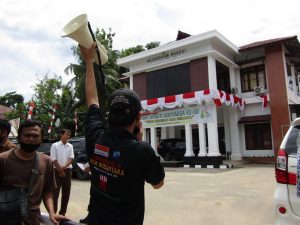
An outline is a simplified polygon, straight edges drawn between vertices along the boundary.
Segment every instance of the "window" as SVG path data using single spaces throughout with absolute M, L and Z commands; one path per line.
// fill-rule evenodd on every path
M 271 127 L 269 123 L 262 123 L 260 124 L 245 124 L 245 134 L 246 146 L 246 150 L 259 150 L 268 149 L 268 150 L 272 149 Z
M 254 90 L 255 89 L 253 88 L 258 86 L 266 88 L 265 68 L 264 65 L 257 65 L 255 66 L 248 67 L 240 70 L 241 80 L 242 92 L 249 92 Z
M 191 88 L 190 79 L 190 69 L 189 64 L 182 64 L 175 66 L 166 68 L 155 71 L 149 72 L 147 75 L 147 97 L 148 99 L 161 97 L 189 92 Z
M 286 150 L 288 154 L 292 154 L 296 155 L 300 145 L 300 126 L 296 126 L 292 128 L 291 129 L 288 134 L 288 138 L 286 143 L 285 146 L 285 150 Z

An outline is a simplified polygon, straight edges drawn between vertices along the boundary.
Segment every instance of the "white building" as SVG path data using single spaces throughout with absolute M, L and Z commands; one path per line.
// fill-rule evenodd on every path
M 147 115 L 142 118 L 146 129 L 146 138 L 155 149 L 160 139 L 182 137 L 186 139 L 186 145 L 185 162 L 193 165 L 220 164 L 223 156 L 230 154 L 232 159 L 237 160 L 247 157 L 274 157 L 278 149 L 286 127 L 297 114 L 297 106 L 300 102 L 299 92 L 300 58 L 300 46 L 297 36 L 288 37 L 257 42 L 238 48 L 217 31 L 213 30 L 205 33 L 193 36 L 179 32 L 176 41 L 133 55 L 118 60 L 118 65 L 128 68 L 129 72 L 122 74 L 130 78 L 130 88 L 135 90 L 140 96 Z M 196 156 L 193 151 L 193 143 L 199 145 L 200 152 Z M 204 109 L 208 112 L 209 118 L 202 118 L 201 113 Z

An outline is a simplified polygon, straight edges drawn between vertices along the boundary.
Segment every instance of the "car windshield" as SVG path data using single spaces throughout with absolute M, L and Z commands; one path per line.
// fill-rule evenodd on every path
M 182 142 L 177 142 L 175 146 L 179 148 L 185 148 L 186 145 L 185 142 L 184 142 L 180 141 Z
M 286 143 L 284 149 L 285 147 L 286 152 L 290 155 L 296 155 L 298 150 L 300 146 L 300 126 L 294 126 L 296 127 L 292 127 L 288 134 L 287 133 L 288 137 Z

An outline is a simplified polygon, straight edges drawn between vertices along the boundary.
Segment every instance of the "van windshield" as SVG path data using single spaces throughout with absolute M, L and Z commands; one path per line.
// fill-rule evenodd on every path
M 285 146 L 285 151 L 290 155 L 296 155 L 298 150 L 300 146 L 300 126 L 294 126 L 296 127 L 292 127 L 292 128 L 288 134 L 287 133 L 288 137 Z

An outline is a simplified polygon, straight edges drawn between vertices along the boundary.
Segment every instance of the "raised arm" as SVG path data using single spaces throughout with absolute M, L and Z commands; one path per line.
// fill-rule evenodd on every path
M 93 65 L 93 61 L 95 53 L 95 48 L 96 44 L 95 43 L 88 49 L 87 49 L 79 45 L 81 52 L 81 54 L 86 63 L 86 71 L 85 90 L 87 106 L 89 107 L 89 106 L 94 104 L 98 106 L 99 106 L 99 102 L 97 92 L 96 83 Z

